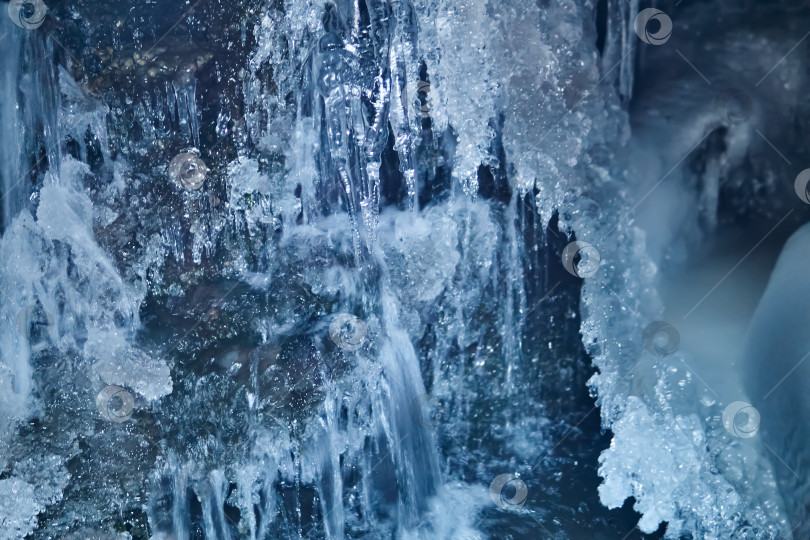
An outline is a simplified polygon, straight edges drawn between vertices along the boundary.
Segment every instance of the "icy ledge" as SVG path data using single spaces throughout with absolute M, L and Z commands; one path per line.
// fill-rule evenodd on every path
M 635 499 L 634 508 L 643 515 L 637 527 L 645 533 L 653 533 L 665 522 L 667 539 L 687 535 L 702 538 L 790 538 L 773 473 L 761 447 L 749 439 L 734 438 L 722 425 L 723 408 L 687 368 L 693 360 L 688 351 L 680 350 L 666 358 L 651 354 L 642 345 L 643 330 L 651 321 L 660 320 L 664 309 L 656 291 L 658 269 L 647 254 L 645 234 L 637 227 L 617 225 L 614 233 L 602 220 L 585 217 L 582 211 L 572 210 L 573 219 L 565 225 L 577 232 L 577 238 L 595 244 L 603 261 L 597 273 L 584 281 L 581 300 L 583 341 L 598 371 L 588 383 L 596 393 L 604 425 L 614 433 L 611 446 L 600 455 L 599 473 L 604 479 L 598 495 L 608 508 L 619 508 L 629 496 Z M 600 241 L 611 234 L 620 241 Z

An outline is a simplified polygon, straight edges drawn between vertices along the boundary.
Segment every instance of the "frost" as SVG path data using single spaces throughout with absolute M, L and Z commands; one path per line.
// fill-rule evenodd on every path
M 643 515 L 639 523 L 639 529 L 648 534 L 655 532 L 661 522 L 668 522 L 674 531 L 682 526 L 675 500 L 703 500 L 714 498 L 711 490 L 693 482 L 701 476 L 701 461 L 698 449 L 703 445 L 702 430 L 695 419 L 673 418 L 667 420 L 680 428 L 671 431 L 665 440 L 655 439 L 661 426 L 656 426 L 647 409 L 639 399 L 631 396 L 620 420 L 613 424 L 614 442 L 600 457 L 600 474 L 607 479 L 599 488 L 600 497 L 608 508 L 619 508 L 626 498 L 633 497 L 638 501 L 634 508 Z M 728 486 L 724 491 L 729 492 L 731 501 L 713 501 L 713 507 L 735 507 L 739 500 Z M 696 429 L 697 439 L 689 436 L 690 431 Z M 652 440 L 659 440 L 659 445 L 653 446 L 648 443 Z
M 17 540 L 33 532 L 37 524 L 37 514 L 43 509 L 36 501 L 34 494 L 35 488 L 30 484 L 15 478 L 0 480 L 0 540 Z

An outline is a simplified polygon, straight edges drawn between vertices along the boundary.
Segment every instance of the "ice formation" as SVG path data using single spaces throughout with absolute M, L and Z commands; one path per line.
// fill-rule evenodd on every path
M 680 123 L 655 111 L 684 113 L 683 88 L 632 95 L 641 44 L 634 31 L 637 1 L 527 3 L 521 0 L 304 0 L 205 5 L 134 8 L 135 27 L 112 8 L 85 1 L 54 7 L 44 27 L 27 31 L 4 19 L 0 121 L 3 131 L 23 133 L 0 147 L 4 227 L 0 245 L 0 538 L 98 537 L 169 538 L 513 538 L 539 529 L 560 537 L 622 536 L 635 525 L 605 517 L 632 497 L 640 531 L 675 538 L 779 538 L 789 536 L 804 507 L 781 498 L 766 452 L 730 436 L 721 419 L 722 408 L 684 366 L 688 352 L 654 355 L 642 344 L 644 328 L 664 312 L 656 288 L 661 267 L 717 224 L 720 179 L 740 171 L 768 114 L 756 108 L 745 126 L 725 124 L 712 101 Z M 574 239 L 597 249 L 601 262 L 584 280 L 565 271 L 560 253 Z M 526 503 L 504 511 L 486 494 L 492 480 L 507 472 L 528 486 Z M 107 385 L 132 393 L 133 417 L 117 424 L 98 412 L 96 399 Z M 173 158 L 194 155 L 205 172 L 189 190 L 169 177 Z M 679 204 L 639 208 L 647 192 L 672 173 L 680 181 L 664 184 Z M 329 334 L 335 320 L 364 335 L 347 348 Z M 579 480 L 576 471 L 599 452 L 598 475 Z M 709 166 L 677 168 L 695 148 Z M 48 31 L 53 20 L 64 22 L 62 41 Z M 768 296 L 760 332 L 768 333 Z
M 804 306 L 807 291 L 801 278 L 801 270 L 809 263 L 807 246 L 810 241 L 810 229 L 806 224 L 790 238 L 780 255 L 768 285 L 752 321 L 746 346 L 745 370 L 751 390 L 752 403 L 759 412 L 762 437 L 784 462 L 782 467 L 775 468 L 789 515 L 801 515 L 805 508 L 808 494 L 801 453 L 797 451 L 807 438 L 806 424 L 795 425 L 790 419 L 803 416 L 808 407 L 805 388 L 808 374 L 806 362 L 810 348 L 804 336 L 807 322 Z M 806 522 L 793 526 L 793 534 L 798 538 L 810 533 Z

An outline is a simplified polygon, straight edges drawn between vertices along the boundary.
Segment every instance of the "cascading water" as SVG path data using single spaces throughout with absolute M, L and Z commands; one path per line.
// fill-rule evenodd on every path
M 27 1 L 14 0 L 0 26 L 0 128 L 9 136 L 0 147 L 3 225 L 0 255 L 0 538 L 262 539 L 277 538 L 789 538 L 805 518 L 803 505 L 785 504 L 784 476 L 761 448 L 732 438 L 721 416 L 725 403 L 712 397 L 688 366 L 698 357 L 657 342 L 664 305 L 656 289 L 678 289 L 664 271 L 731 214 L 764 211 L 754 196 L 749 207 L 737 202 L 742 172 L 760 151 L 753 134 L 768 127 L 768 106 L 753 107 L 748 125 L 718 117 L 713 90 L 702 89 L 710 106 L 691 107 L 695 86 L 678 87 L 684 73 L 666 67 L 692 55 L 706 25 L 698 2 L 656 3 L 686 28 L 666 52 L 660 28 L 640 33 L 637 1 L 321 0 L 168 3 L 62 2 Z M 745 31 L 717 37 L 716 51 L 739 51 Z M 679 204 L 644 202 L 671 175 L 679 180 L 661 187 Z M 779 169 L 772 161 L 758 160 L 764 177 Z M 710 75 L 731 82 L 734 68 Z M 785 88 L 798 88 L 800 68 L 794 74 Z

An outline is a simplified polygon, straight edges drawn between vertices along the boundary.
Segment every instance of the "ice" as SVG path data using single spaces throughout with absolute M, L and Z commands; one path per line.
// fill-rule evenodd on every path
M 170 111 L 177 111 L 179 124 L 190 145 L 195 146 L 199 146 L 199 114 L 196 107 L 196 88 L 197 82 L 194 76 L 194 67 L 187 67 L 178 74 L 177 78 L 172 84 L 172 89 L 174 97 L 174 103 L 170 103 Z
M 807 413 L 809 405 L 806 396 L 808 369 L 806 360 L 810 347 L 805 338 L 807 289 L 801 270 L 809 261 L 807 247 L 810 240 L 810 228 L 806 225 L 792 235 L 784 247 L 751 322 L 745 348 L 746 383 L 750 393 L 750 402 L 760 413 L 760 434 L 782 462 L 774 465 L 785 506 L 794 529 L 793 534 L 797 539 L 808 534 L 806 521 L 807 505 L 807 463 L 797 452 L 807 437 L 805 424 L 795 427 L 794 419 Z
M 803 484 L 770 463 L 765 446 L 732 438 L 724 427 L 721 407 L 687 366 L 697 359 L 684 350 L 662 359 L 643 348 L 644 327 L 665 313 L 657 290 L 665 265 L 679 261 L 720 222 L 721 178 L 742 173 L 768 111 L 754 108 L 749 126 L 722 126 L 711 90 L 676 84 L 685 75 L 663 63 L 654 85 L 634 85 L 638 50 L 632 26 L 638 2 L 608 0 L 599 30 L 595 2 L 308 0 L 229 9 L 213 22 L 208 12 L 183 17 L 179 38 L 136 5 L 138 28 L 117 29 L 106 15 L 65 30 L 80 43 L 94 39 L 143 51 L 149 36 L 169 32 L 155 71 L 110 57 L 109 73 L 81 76 L 100 61 L 93 46 L 67 61 L 48 35 L 24 38 L 18 31 L 0 39 L 13 52 L 2 59 L 0 128 L 24 134 L 0 150 L 4 205 L 0 260 L 0 472 L 0 521 L 19 537 L 42 527 L 102 537 L 127 527 L 136 538 L 244 537 L 487 538 L 549 527 L 557 537 L 575 537 L 590 518 L 610 535 L 617 525 L 591 492 L 578 492 L 582 507 L 566 506 L 585 481 L 569 472 L 599 459 L 600 503 L 615 510 L 633 496 L 641 532 L 654 533 L 665 521 L 667 538 L 788 537 L 787 520 L 801 514 Z M 783 322 L 776 307 L 802 299 L 787 292 L 800 278 L 806 230 L 786 250 L 752 329 L 751 363 L 778 352 L 795 359 L 803 347 L 801 321 Z M 763 432 L 781 454 L 791 445 L 777 434 L 802 385 L 793 380 L 763 405 Z M 486 491 L 493 478 L 506 472 L 527 479 L 530 498 L 520 512 L 500 512 Z M 170 160 L 183 151 L 199 152 L 210 174 L 198 191 L 179 190 L 166 175 Z M 114 426 L 95 410 L 95 396 L 108 384 L 134 393 L 134 418 Z M 593 245 L 602 262 L 585 280 L 566 274 L 559 254 L 573 239 Z M 366 333 L 355 347 L 343 347 L 329 332 L 337 317 L 356 318 Z M 706 165 L 674 171 L 654 202 L 639 208 L 643 196 L 694 147 Z M 591 391 L 611 446 L 578 414 Z M 26 188 L 12 194 L 17 177 Z
M 119 336 L 107 334 L 97 336 L 92 343 L 86 344 L 86 349 L 91 356 L 100 360 L 92 366 L 99 378 L 109 385 L 125 386 L 133 389 L 147 401 L 152 401 L 171 393 L 172 383 L 169 368 L 162 359 L 153 357 L 145 352 L 128 346 Z
M 24 537 L 34 531 L 37 524 L 37 515 L 43 508 L 36 501 L 34 497 L 34 486 L 15 478 L 0 480 L 0 491 L 4 494 L 0 502 L 0 537 L 4 540 L 15 540 Z
M 453 175 L 468 195 L 476 194 L 478 186 L 477 174 L 480 165 L 494 162 L 494 158 L 488 150 L 495 134 L 490 124 L 494 119 L 497 84 L 492 73 L 494 60 L 488 43 L 494 30 L 484 3 L 468 0 L 457 2 L 436 0 L 415 2 L 414 7 L 419 18 L 420 48 L 429 66 L 431 99 L 436 104 L 431 114 L 435 132 L 440 132 L 452 125 L 458 138 L 454 158 Z
M 706 443 L 702 427 L 696 416 L 685 417 L 661 414 L 658 420 L 652 417 L 647 407 L 637 397 L 631 396 L 620 420 L 613 424 L 614 439 L 610 448 L 600 456 L 600 473 L 606 480 L 599 488 L 601 500 L 609 507 L 615 508 L 621 506 L 626 498 L 635 497 L 635 509 L 643 515 L 637 527 L 645 533 L 654 533 L 662 522 L 668 522 L 667 530 L 671 537 L 675 531 L 696 527 L 704 538 L 723 538 L 726 532 L 741 527 L 733 521 L 741 521 L 743 504 L 734 488 L 721 477 L 710 472 L 712 466 L 703 453 Z M 668 426 L 668 437 L 660 439 L 660 430 L 663 425 Z M 685 507 L 680 501 L 688 502 L 696 506 Z M 658 440 L 660 444 L 650 445 L 651 440 Z M 625 471 L 634 471 L 629 476 Z
M 12 424 L 40 415 L 45 406 L 38 391 L 56 372 L 34 382 L 32 360 L 53 355 L 67 357 L 79 353 L 79 360 L 73 365 L 96 384 L 115 382 L 129 384 L 150 401 L 171 391 L 171 381 L 166 363 L 134 351 L 130 345 L 139 322 L 138 308 L 143 298 L 141 290 L 124 282 L 107 253 L 96 243 L 93 233 L 94 207 L 86 193 L 75 188 L 89 172 L 86 165 L 66 157 L 61 168 L 61 183 L 47 185 L 39 191 L 36 219 L 24 210 L 10 223 L 0 243 L 4 263 L 0 268 L 0 277 L 8 287 L 2 304 L 3 330 L 2 393 L 2 447 L 9 448 Z M 3 481 L 11 493 L 19 492 L 22 502 L 29 496 L 28 484 L 21 479 L 32 478 L 34 498 L 22 510 L 11 508 L 2 516 L 25 535 L 37 520 L 28 516 L 60 501 L 68 483 L 61 457 L 51 456 L 31 463 L 16 463 L 13 477 Z M 41 330 L 32 329 L 31 319 L 40 319 Z M 56 467 L 54 481 L 42 475 Z M 6 460 L 20 451 L 12 446 L 13 452 L 3 451 Z
M 634 77 L 633 63 L 635 59 L 637 42 L 633 29 L 636 15 L 639 11 L 638 2 L 617 0 L 609 2 L 608 9 L 607 7 L 604 51 L 602 55 L 602 71 L 610 75 L 619 94 L 623 101 L 628 102 L 632 96 Z
M 496 166 L 497 159 L 491 148 L 499 130 L 493 120 L 503 113 L 502 138 L 510 180 L 517 193 L 535 192 L 535 204 L 542 223 L 548 222 L 555 211 L 561 211 L 561 228 L 595 244 L 608 264 L 583 289 L 583 340 L 601 373 L 593 378 L 606 427 L 613 427 L 615 446 L 603 456 L 603 500 L 611 507 L 620 506 L 626 497 L 636 496 L 643 531 L 654 531 L 662 521 L 669 521 L 668 533 L 674 536 L 683 531 L 721 530 L 747 510 L 732 487 L 719 474 L 708 472 L 709 455 L 701 448 L 705 426 L 695 419 L 704 412 L 687 407 L 676 414 L 669 410 L 669 392 L 655 383 L 662 376 L 654 371 L 634 390 L 625 378 L 638 362 L 638 350 L 628 345 L 638 341 L 644 317 L 657 317 L 661 304 L 654 291 L 657 255 L 647 257 L 644 233 L 630 224 L 612 222 L 613 215 L 622 215 L 633 205 L 620 194 L 622 178 L 610 178 L 609 148 L 627 141 L 628 127 L 619 103 L 630 98 L 634 44 L 631 27 L 635 6 L 616 3 L 609 10 L 608 51 L 600 66 L 594 62 L 593 29 L 579 24 L 589 10 L 568 2 L 542 12 L 533 6 L 507 2 L 486 8 L 479 2 L 421 2 L 414 5 L 419 21 L 417 46 L 426 64 L 432 105 L 429 114 L 434 134 L 448 130 L 457 138 L 452 148 L 452 175 L 468 195 L 477 192 L 479 166 Z M 436 221 L 428 237 L 425 221 L 433 209 L 420 218 L 383 213 L 380 224 L 380 245 L 390 268 L 392 281 L 406 307 L 402 317 L 415 339 L 431 315 L 417 304 L 451 286 L 450 305 L 457 301 L 458 325 L 449 324 L 443 331 L 461 341 L 476 339 L 463 329 L 468 307 L 475 304 L 475 294 L 448 280 L 442 271 L 466 272 L 444 234 L 451 231 Z M 519 369 L 520 317 L 513 314 L 526 310 L 522 294 L 506 294 L 500 324 L 518 329 L 518 333 L 504 332 L 507 377 Z M 391 85 L 395 134 L 408 133 L 397 105 L 415 94 L 413 79 L 406 76 L 405 93 L 395 78 Z M 632 449 L 651 436 L 672 440 L 670 449 L 646 462 Z M 432 264 L 433 276 L 418 262 L 425 245 L 443 246 L 443 265 Z M 661 470 L 649 467 L 657 460 L 665 460 L 673 470 L 686 471 L 668 484 L 661 481 Z M 306 177 L 314 172 L 304 151 L 296 151 L 296 171 Z M 472 267 L 484 283 L 492 261 L 482 254 Z M 439 394 L 454 378 L 436 367 L 433 380 Z M 730 493 L 714 505 L 696 505 L 692 502 L 715 493 Z M 477 251 L 490 239 L 462 237 L 461 245 Z M 520 243 L 512 237 L 509 247 L 512 261 L 520 257 Z M 703 132 L 692 127 L 698 135 L 678 137 L 686 145 L 698 141 Z M 693 435 L 683 438 L 668 433 L 686 426 Z M 620 238 L 619 247 L 601 238 L 615 231 Z M 471 219 L 463 205 L 456 224 Z M 402 163 L 408 159 L 401 144 L 396 146 Z M 519 269 L 510 275 L 511 282 L 522 280 Z M 619 302 L 601 283 L 619 292 Z M 309 133 L 298 143 L 311 144 L 313 137 Z M 411 287 L 422 291 L 422 297 L 412 298 Z M 342 142 L 329 151 L 333 155 L 346 145 Z M 520 51 L 531 50 L 531 59 L 522 58 Z M 664 161 L 659 170 L 669 168 L 673 162 Z M 647 401 L 639 400 L 635 392 L 647 395 Z M 618 95 L 608 89 L 614 80 Z M 581 198 L 589 194 L 600 203 Z M 434 357 L 442 358 L 441 346 Z M 561 49 L 574 54 L 559 55 Z
M 646 257 L 643 232 L 631 229 L 623 232 L 624 242 L 619 248 L 597 243 L 602 259 L 611 261 L 611 265 L 602 265 L 594 277 L 587 280 L 583 288 L 583 343 L 589 348 L 600 371 L 589 382 L 597 391 L 604 422 L 612 428 L 613 436 L 610 448 L 601 454 L 599 471 L 604 480 L 599 492 L 602 503 L 615 508 L 631 495 L 636 499 L 635 509 L 643 514 L 638 528 L 653 533 L 663 521 L 667 523 L 667 537 L 677 538 L 686 531 L 708 538 L 725 538 L 731 530 L 736 538 L 777 538 L 786 535 L 783 513 L 773 479 L 774 472 L 767 463 L 762 448 L 743 445 L 729 437 L 719 420 L 722 410 L 711 397 L 710 390 L 684 366 L 694 365 L 694 359 L 684 350 L 666 358 L 655 357 L 641 348 L 644 322 L 659 319 L 661 302 L 652 286 L 658 268 Z M 582 232 L 595 225 L 586 219 L 574 220 L 573 229 Z M 628 258 L 634 259 L 632 273 L 611 271 L 628 263 Z M 625 339 L 613 339 L 611 335 L 624 335 Z
M 10 137 L 6 144 L 0 145 L 0 177 L 3 187 L 2 211 L 4 229 L 12 219 L 23 207 L 28 194 L 25 185 L 17 186 L 13 192 L 10 187 L 18 182 L 24 171 L 21 161 L 23 142 L 22 138 Z M 2 55 L 0 81 L 2 85 L 2 95 L 8 96 L 15 92 L 17 78 L 19 77 L 19 48 L 22 44 L 12 38 L 10 31 L 13 24 L 9 18 L 0 22 L 0 42 L 8 54 Z M 4 99 L 0 108 L 0 121 L 5 129 L 12 130 L 23 124 L 20 112 L 16 106 L 14 100 Z
M 80 156 L 88 156 L 87 139 L 87 132 L 91 133 L 98 138 L 99 147 L 106 158 L 109 158 L 109 141 L 107 137 L 106 122 L 105 117 L 110 111 L 104 104 L 95 101 L 83 91 L 66 70 L 60 66 L 59 71 L 59 87 L 62 99 L 62 106 L 59 110 L 59 129 L 64 135 L 79 144 Z
M 405 299 L 416 302 L 428 302 L 434 300 L 445 288 L 454 275 L 460 256 L 456 250 L 458 239 L 457 224 L 446 217 L 444 208 L 436 206 L 419 215 L 391 212 L 383 216 L 381 227 L 381 249 L 384 254 L 396 289 L 402 292 Z
M 660 521 L 667 521 L 667 536 L 689 533 L 709 537 L 790 537 L 789 517 L 798 513 L 783 502 L 775 480 L 792 474 L 778 461 L 788 452 L 781 449 L 778 460 L 757 438 L 740 441 L 729 437 L 718 421 L 725 406 L 735 399 L 754 401 L 768 390 L 748 395 L 733 380 L 740 367 L 731 347 L 723 344 L 719 324 L 713 320 L 714 329 L 705 336 L 722 350 L 715 357 L 733 360 L 713 377 L 706 374 L 718 360 L 694 357 L 682 351 L 668 360 L 632 359 L 634 350 L 608 343 L 608 351 L 599 346 L 594 362 L 601 366 L 601 360 L 627 358 L 591 379 L 598 392 L 603 415 L 613 427 L 614 441 L 600 459 L 600 473 L 606 479 L 599 493 L 605 503 L 614 506 L 633 493 L 637 509 L 644 514 L 640 525 L 654 531 Z M 730 58 L 728 63 L 705 62 L 696 52 L 679 49 L 702 70 L 711 71 L 712 85 L 706 85 L 689 65 L 682 64 L 673 48 L 650 51 L 648 79 L 635 99 L 632 133 L 627 149 L 626 180 L 635 192 L 627 216 L 644 236 L 624 236 L 622 248 L 599 246 L 603 260 L 624 261 L 637 272 L 627 281 L 625 276 L 597 276 L 594 289 L 585 284 L 583 298 L 587 313 L 594 309 L 614 326 L 628 324 L 628 336 L 639 336 L 645 322 L 661 317 L 660 300 L 649 293 L 665 279 L 667 287 L 688 277 L 667 276 L 665 271 L 694 256 L 694 247 L 716 230 L 720 217 L 721 180 L 747 182 L 759 175 L 749 167 L 752 153 L 764 169 L 779 169 L 772 156 L 759 151 L 757 139 L 769 123 L 768 102 L 752 94 L 753 104 L 745 121 L 729 123 L 716 108 L 722 94 L 715 87 L 750 80 L 752 88 L 761 75 L 736 65 L 732 74 L 723 67 L 748 54 L 749 38 L 733 31 L 717 38 L 725 45 L 714 44 L 719 55 Z M 690 419 L 689 433 L 702 433 L 705 445 L 671 451 L 633 453 L 646 440 L 660 440 L 665 449 L 677 442 L 683 419 L 696 415 L 699 425 Z M 681 477 L 670 473 L 665 484 L 654 466 L 668 460 L 674 460 L 666 470 L 697 470 L 697 474 Z M 786 198 L 776 194 L 763 212 L 779 214 Z M 583 324 L 586 345 L 598 336 L 599 325 Z M 690 259 L 690 267 L 708 268 L 713 263 L 708 256 Z M 582 221 L 574 226 L 579 238 L 590 227 Z M 633 388 L 621 388 L 628 380 L 626 368 L 632 368 Z M 700 25 L 698 13 L 682 14 L 696 25 Z M 631 232 L 620 223 L 608 231 Z M 709 382 L 695 380 L 691 366 Z M 750 200 L 741 203 L 750 210 L 759 204 Z M 691 164 L 694 154 L 700 155 L 700 167 Z M 770 55 L 770 45 L 761 44 L 766 55 Z M 726 267 L 709 286 L 721 280 Z M 695 84 L 681 84 L 686 76 Z M 724 399 L 717 404 L 716 390 Z M 604 283 L 603 294 L 595 290 Z M 648 464 L 638 458 L 654 460 Z

